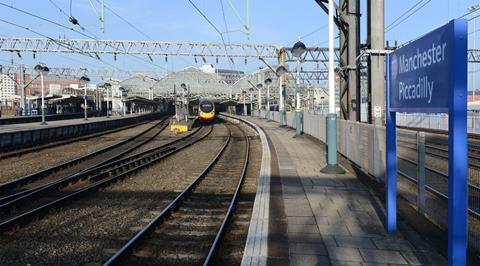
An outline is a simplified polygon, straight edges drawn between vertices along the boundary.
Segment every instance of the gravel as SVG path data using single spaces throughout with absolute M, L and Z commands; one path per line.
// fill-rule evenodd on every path
M 10 181 L 20 177 L 40 171 L 59 164 L 82 156 L 126 139 L 145 130 L 159 121 L 154 121 L 124 130 L 101 136 L 96 138 L 80 141 L 59 146 L 45 149 L 35 152 L 28 153 L 17 157 L 12 157 L 0 160 L 0 183 Z
M 204 140 L 187 149 L 183 150 L 159 163 L 154 165 L 103 190 L 71 203 L 62 210 L 58 211 L 43 219 L 30 224 L 18 231 L 10 234 L 3 234 L 0 240 L 0 265 L 38 264 L 59 265 L 76 265 L 88 263 L 98 263 L 104 261 L 111 255 L 110 251 L 120 247 L 143 226 L 175 196 L 174 191 L 179 191 L 187 186 L 213 156 L 224 141 L 227 129 L 222 125 L 217 125 L 211 135 Z

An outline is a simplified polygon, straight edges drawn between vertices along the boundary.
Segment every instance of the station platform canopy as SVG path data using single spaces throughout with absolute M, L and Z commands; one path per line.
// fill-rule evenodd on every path
M 131 96 L 137 96 L 141 97 L 148 98 L 150 94 L 150 91 L 153 87 L 158 81 L 157 79 L 147 76 L 140 74 L 138 74 L 124 80 L 119 83 L 119 86 L 124 88 L 128 91 L 128 95 Z
M 231 87 L 216 73 L 209 73 L 195 67 L 188 67 L 181 70 L 169 74 L 162 78 L 156 83 L 153 86 L 153 95 L 167 97 L 173 95 L 174 85 L 176 88 L 177 94 L 181 94 L 182 89 L 180 84 L 185 84 L 189 90 L 190 94 L 199 97 L 223 97 L 229 94 Z

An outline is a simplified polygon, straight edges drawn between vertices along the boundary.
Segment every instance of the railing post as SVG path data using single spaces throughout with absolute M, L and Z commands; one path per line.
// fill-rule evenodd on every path
M 425 132 L 417 132 L 417 162 L 418 160 L 417 169 L 417 190 L 418 188 L 417 197 L 417 207 L 419 212 L 423 213 L 425 210 Z

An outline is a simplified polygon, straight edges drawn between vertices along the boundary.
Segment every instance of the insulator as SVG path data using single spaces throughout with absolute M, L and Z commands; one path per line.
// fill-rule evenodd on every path
M 77 25 L 78 25 L 78 21 L 75 17 L 71 16 L 70 18 L 69 16 L 69 20 L 72 24 Z

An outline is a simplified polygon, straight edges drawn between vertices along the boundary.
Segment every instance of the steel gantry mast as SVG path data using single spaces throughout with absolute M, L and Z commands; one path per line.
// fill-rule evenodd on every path
M 104 40 L 82 39 L 64 39 L 42 38 L 0 37 L 0 51 L 17 52 L 46 53 L 78 53 L 78 51 L 88 54 L 110 54 L 114 55 L 127 54 L 158 56 L 216 57 L 249 58 L 253 58 L 278 59 L 280 50 L 285 49 L 285 62 L 297 62 L 291 53 L 291 49 L 282 47 L 281 45 L 265 44 L 234 44 L 212 43 L 190 42 L 171 42 L 149 41 L 127 40 Z M 311 47 L 307 50 L 302 59 L 303 62 L 328 62 L 328 48 Z M 335 59 L 338 60 L 338 50 Z
M 8 37 L 0 37 L 0 51 L 19 53 L 23 52 L 38 53 L 76 53 L 81 52 L 98 56 L 102 54 L 116 55 L 129 54 L 152 56 L 165 56 L 165 59 L 172 56 L 227 58 L 263 58 L 276 61 L 279 65 L 296 61 L 291 52 L 291 48 L 285 48 L 280 45 L 266 44 L 230 44 L 216 43 L 182 42 L 139 41 L 129 40 L 108 40 L 74 39 L 32 38 Z M 311 63 L 328 63 L 328 48 L 310 47 L 301 58 L 302 62 Z M 301 78 L 311 82 L 326 80 L 328 75 L 325 68 L 318 70 L 301 70 Z M 124 71 L 105 69 L 88 69 L 90 76 L 103 76 L 128 75 L 138 73 L 138 71 Z M 78 69 L 66 68 L 57 68 L 58 75 L 69 75 L 76 76 Z M 480 62 L 480 50 L 469 50 L 469 62 Z M 341 72 L 347 73 L 358 72 L 358 67 L 346 65 Z M 340 61 L 340 49 L 335 49 L 335 61 Z M 346 79 L 345 84 L 351 86 L 359 81 L 351 82 Z M 347 110 L 347 104 L 343 110 Z

